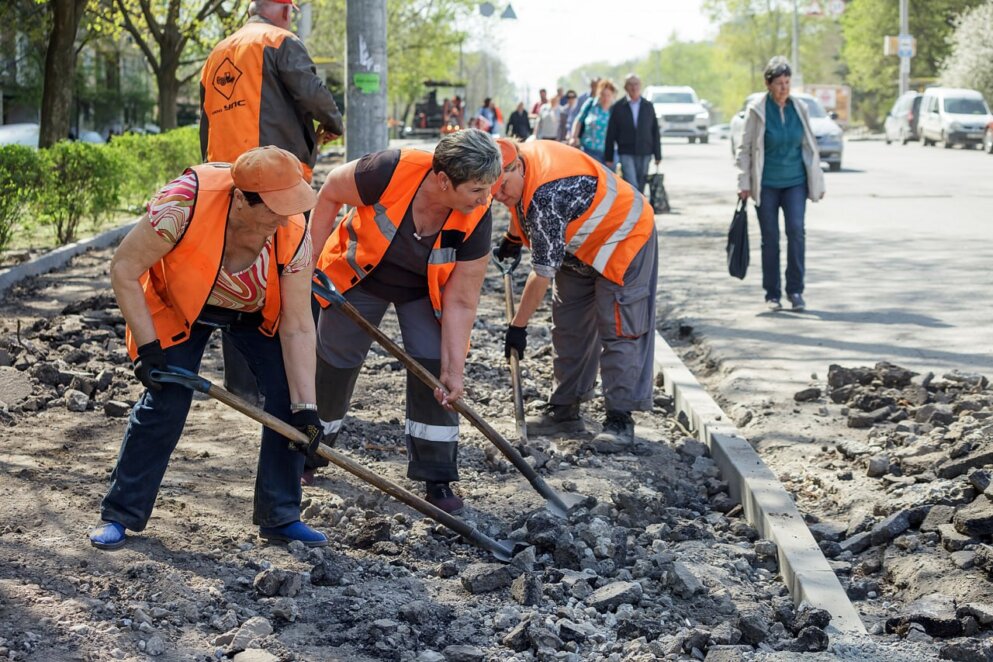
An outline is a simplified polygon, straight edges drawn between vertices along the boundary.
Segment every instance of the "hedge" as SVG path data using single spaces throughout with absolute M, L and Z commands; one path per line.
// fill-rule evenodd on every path
M 163 185 L 180 174 L 186 167 L 201 162 L 197 127 L 185 127 L 159 135 L 127 135 L 115 137 L 109 145 L 63 141 L 48 149 L 40 150 L 14 145 L 0 146 L 0 251 L 7 246 L 18 228 L 28 228 L 36 222 L 51 227 L 59 246 L 75 240 L 81 222 L 88 218 L 96 227 L 113 213 L 122 211 L 139 212 L 149 197 Z

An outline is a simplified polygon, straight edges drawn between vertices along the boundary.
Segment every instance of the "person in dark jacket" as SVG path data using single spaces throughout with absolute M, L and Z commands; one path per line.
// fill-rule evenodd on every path
M 509 137 L 516 137 L 522 141 L 527 139 L 531 135 L 531 130 L 529 118 L 523 102 L 519 102 L 515 111 L 511 113 L 506 126 L 506 135 Z
M 624 179 L 633 185 L 639 191 L 644 191 L 647 180 L 649 162 L 653 155 L 657 167 L 661 159 L 660 129 L 653 105 L 641 96 L 641 80 L 636 74 L 629 74 L 625 79 L 624 88 L 628 95 L 613 106 L 608 122 L 604 152 L 604 160 L 608 167 L 613 167 L 615 144 Z

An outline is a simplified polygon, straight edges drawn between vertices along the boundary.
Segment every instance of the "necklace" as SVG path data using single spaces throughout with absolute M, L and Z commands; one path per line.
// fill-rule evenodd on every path
M 419 241 L 420 241 L 424 238 L 415 230 L 413 233 L 414 238 Z

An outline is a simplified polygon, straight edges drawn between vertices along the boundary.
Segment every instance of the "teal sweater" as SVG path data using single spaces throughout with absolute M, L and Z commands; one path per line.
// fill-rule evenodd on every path
M 762 188 L 786 188 L 806 183 L 806 173 L 803 161 L 802 149 L 804 138 L 803 126 L 791 99 L 787 100 L 785 108 L 781 114 L 779 106 L 772 100 L 771 95 L 767 95 L 765 105 L 765 126 L 764 141 L 765 155 L 762 173 Z

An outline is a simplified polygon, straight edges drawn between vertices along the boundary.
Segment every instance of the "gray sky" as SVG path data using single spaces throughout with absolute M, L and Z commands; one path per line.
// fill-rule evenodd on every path
M 683 40 L 696 41 L 712 36 L 713 30 L 701 10 L 702 0 L 510 0 L 518 20 L 500 20 L 499 16 L 508 0 L 491 0 L 497 8 L 496 14 L 487 20 L 479 19 L 480 31 L 473 31 L 483 37 L 489 30 L 491 46 L 510 69 L 511 78 L 519 84 L 519 94 L 532 100 L 540 87 L 554 88 L 556 78 L 585 63 L 602 60 L 614 63 L 646 54 L 651 48 L 663 46 L 675 30 Z

